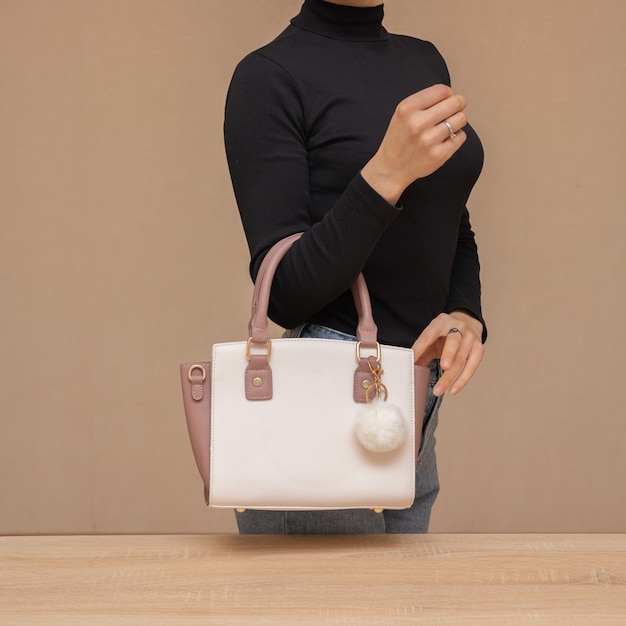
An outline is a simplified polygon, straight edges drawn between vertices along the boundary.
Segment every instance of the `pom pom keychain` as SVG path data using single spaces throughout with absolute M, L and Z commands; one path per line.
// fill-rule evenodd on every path
M 367 404 L 357 412 L 355 426 L 355 433 L 358 440 L 367 450 L 380 453 L 389 452 L 397 449 L 404 443 L 407 433 L 406 423 L 401 411 L 397 406 L 387 402 L 388 393 L 385 385 L 381 382 L 382 368 L 378 360 L 374 357 L 368 357 L 368 363 L 375 381 L 367 388 L 366 397 Z
M 377 398 L 366 405 L 356 414 L 355 433 L 358 440 L 367 450 L 374 452 L 390 452 L 400 447 L 406 439 L 406 424 L 400 409 L 395 405 L 389 404 L 381 398 Z

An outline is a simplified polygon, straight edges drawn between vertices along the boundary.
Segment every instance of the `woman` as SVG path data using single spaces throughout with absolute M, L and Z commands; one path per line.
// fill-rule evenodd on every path
M 251 274 L 254 278 L 265 254 L 279 239 L 296 232 L 305 232 L 280 263 L 273 285 L 269 315 L 293 337 L 326 337 L 355 340 L 356 315 L 349 288 L 361 270 L 368 284 L 381 343 L 412 347 L 418 363 L 431 366 L 431 379 L 416 475 L 416 500 L 410 509 L 399 511 L 296 512 L 250 511 L 236 514 L 240 533 L 306 533 L 427 532 L 431 509 L 439 489 L 434 449 L 438 407 L 445 392 L 456 394 L 466 385 L 481 361 L 486 333 L 480 305 L 479 260 L 465 204 L 482 167 L 482 148 L 465 115 L 465 99 L 452 91 L 445 62 L 432 44 L 414 38 L 389 34 L 382 25 L 383 6 L 375 0 L 305 0 L 300 12 L 274 41 L 244 58 L 235 70 L 226 103 L 225 141 L 232 182 L 251 254 Z

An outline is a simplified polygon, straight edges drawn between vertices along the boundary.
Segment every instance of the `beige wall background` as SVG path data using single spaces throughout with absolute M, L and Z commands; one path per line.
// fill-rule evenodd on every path
M 180 398 L 177 364 L 207 357 L 211 343 L 245 336 L 250 295 L 247 251 L 229 182 L 221 139 L 223 100 L 234 65 L 245 53 L 273 38 L 299 9 L 300 0 L 0 0 L 0 420 L 0 533 L 115 532 L 235 532 L 231 513 L 206 510 L 189 445 Z M 433 532 L 626 531 L 626 424 L 623 407 L 626 291 L 625 287 L 624 126 L 626 58 L 626 4 L 620 0 L 387 0 L 387 29 L 433 40 L 448 59 L 455 88 L 468 97 L 470 119 L 483 138 L 487 155 L 484 173 L 472 197 L 471 208 L 483 263 L 484 305 L 490 329 L 486 360 L 470 389 L 443 404 L 438 440 L 442 492 L 433 514 Z

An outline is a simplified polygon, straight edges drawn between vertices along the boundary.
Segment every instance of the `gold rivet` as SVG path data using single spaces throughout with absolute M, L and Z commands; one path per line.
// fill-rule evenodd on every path
M 247 510 L 244 508 L 238 508 L 235 510 L 239 513 L 243 513 Z
M 253 382 L 253 385 L 258 388 L 259 387 L 263 384 L 263 382 L 262 378 L 258 377 L 255 377 L 252 382 Z
M 364 389 L 368 389 L 371 385 L 370 381 L 366 379 L 362 381 L 362 386 Z
M 378 514 L 383 513 L 383 510 L 385 509 L 379 508 L 373 508 L 374 512 Z

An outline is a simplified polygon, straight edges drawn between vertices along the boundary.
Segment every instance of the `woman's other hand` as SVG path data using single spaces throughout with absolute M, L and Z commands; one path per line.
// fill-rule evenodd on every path
M 378 151 L 360 172 L 367 183 L 391 204 L 397 204 L 401 194 L 415 180 L 429 175 L 438 169 L 459 149 L 466 139 L 465 133 L 461 129 L 468 123 L 464 111 L 467 102 L 464 97 L 454 93 L 450 87 L 442 84 L 437 84 L 411 95 L 398 104 Z
M 476 371 L 484 355 L 484 347 L 482 343 L 483 326 L 481 322 L 464 311 L 455 311 L 449 314 L 442 313 L 433 320 L 420 335 L 412 347 L 415 357 L 415 362 L 421 365 L 427 365 L 434 359 L 439 358 L 441 368 L 444 372 L 434 388 L 434 394 L 441 397 L 447 390 L 452 396 L 461 391 Z

